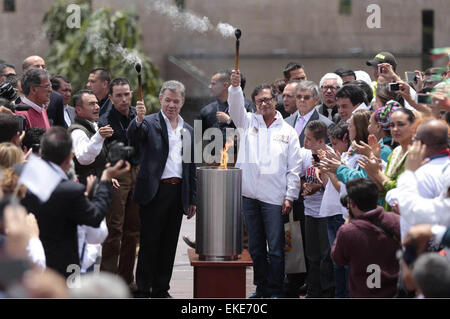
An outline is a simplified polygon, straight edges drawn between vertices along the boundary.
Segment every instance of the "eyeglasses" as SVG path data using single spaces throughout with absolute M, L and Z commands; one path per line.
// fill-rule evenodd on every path
M 52 85 L 50 84 L 48 84 L 44 86 L 35 86 L 38 87 L 48 89 L 52 89 Z
M 272 103 L 273 97 L 271 98 L 267 98 L 256 100 L 255 101 L 256 104 L 258 105 L 262 105 L 264 103 L 269 104 L 271 101 Z
M 303 100 L 302 99 L 306 101 L 310 100 L 311 99 L 311 95 L 298 95 L 295 97 L 299 100 Z
M 329 90 L 334 91 L 339 89 L 339 87 L 335 86 L 321 86 L 321 89 L 325 91 Z

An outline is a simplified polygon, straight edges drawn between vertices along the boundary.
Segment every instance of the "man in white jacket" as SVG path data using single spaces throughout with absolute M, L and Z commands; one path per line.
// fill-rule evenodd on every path
M 232 74 L 228 97 L 230 115 L 237 128 L 241 132 L 241 136 L 236 166 L 242 169 L 242 182 L 243 208 L 244 218 L 249 237 L 249 251 L 253 261 L 254 277 L 254 283 L 257 287 L 256 291 L 249 298 L 274 297 L 283 297 L 284 263 L 284 254 L 285 242 L 283 216 L 288 214 L 292 208 L 292 202 L 299 196 L 300 182 L 299 174 L 301 161 L 300 154 L 300 148 L 296 131 L 284 121 L 281 115 L 276 109 L 276 96 L 269 84 L 256 87 L 252 95 L 253 102 L 257 109 L 257 113 L 247 113 L 244 107 L 244 97 L 240 84 L 240 71 L 234 70 Z

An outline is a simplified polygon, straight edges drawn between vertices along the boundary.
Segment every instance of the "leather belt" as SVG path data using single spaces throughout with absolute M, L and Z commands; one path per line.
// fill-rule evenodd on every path
M 170 184 L 179 184 L 183 181 L 182 180 L 181 178 L 172 177 L 174 178 L 161 179 L 160 181 L 161 183 Z

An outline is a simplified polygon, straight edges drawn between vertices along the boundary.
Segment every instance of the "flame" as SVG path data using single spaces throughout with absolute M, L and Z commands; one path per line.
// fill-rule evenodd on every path
M 231 141 L 227 141 L 224 148 L 221 153 L 221 163 L 219 167 L 219 169 L 223 169 L 227 170 L 228 155 L 227 151 L 229 147 L 231 147 L 234 143 Z

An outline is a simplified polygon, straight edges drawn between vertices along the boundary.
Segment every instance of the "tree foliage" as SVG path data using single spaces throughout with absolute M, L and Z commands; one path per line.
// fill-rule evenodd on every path
M 70 28 L 67 20 L 70 15 L 67 11 L 68 6 L 75 1 L 57 0 L 43 18 L 46 25 L 46 32 L 51 46 L 45 58 L 51 75 L 61 74 L 66 76 L 71 80 L 73 91 L 77 91 L 85 87 L 90 71 L 96 68 L 101 67 L 108 69 L 111 73 L 113 78 L 123 77 L 129 80 L 135 92 L 133 102 L 137 102 L 138 94 L 137 73 L 134 68 L 135 62 L 140 62 L 142 66 L 143 95 L 148 110 L 154 112 L 159 109 L 158 94 L 162 83 L 157 69 L 151 61 L 142 51 L 142 43 L 139 25 L 139 16 L 135 10 L 113 10 L 107 7 L 102 8 L 92 12 L 88 0 L 80 0 L 76 1 L 80 8 L 81 23 L 79 28 Z

